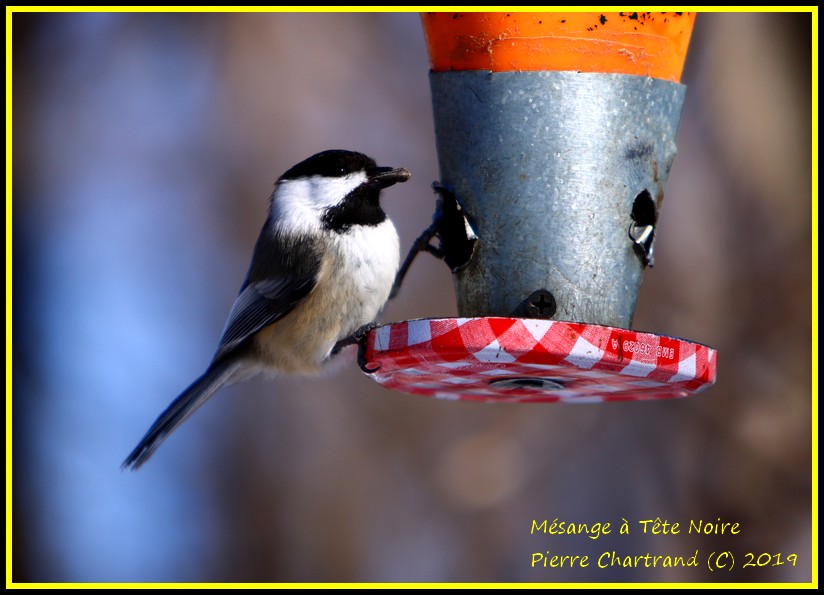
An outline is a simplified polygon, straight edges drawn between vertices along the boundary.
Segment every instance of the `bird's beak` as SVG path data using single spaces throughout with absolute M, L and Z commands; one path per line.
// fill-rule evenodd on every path
M 406 182 L 411 177 L 411 173 L 407 169 L 403 168 L 376 167 L 367 171 L 368 179 L 367 184 L 371 187 L 378 189 L 386 188 L 396 183 Z

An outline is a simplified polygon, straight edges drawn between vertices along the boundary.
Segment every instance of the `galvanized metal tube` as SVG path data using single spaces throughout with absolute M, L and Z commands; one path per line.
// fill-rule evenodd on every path
M 480 238 L 472 262 L 455 276 L 459 316 L 531 316 L 530 296 L 551 294 L 556 304 L 549 316 L 555 319 L 630 328 L 645 262 L 627 231 L 631 225 L 634 200 L 645 192 L 654 201 L 656 218 L 662 204 L 666 182 L 676 151 L 675 143 L 686 87 L 677 83 L 639 76 L 551 71 L 515 72 L 454 71 L 430 73 L 441 183 L 454 192 Z

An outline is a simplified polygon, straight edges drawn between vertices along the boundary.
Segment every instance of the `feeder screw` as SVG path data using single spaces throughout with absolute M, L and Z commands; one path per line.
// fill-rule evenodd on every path
M 549 319 L 556 313 L 557 308 L 557 304 L 553 294 L 544 289 L 540 289 L 530 294 L 526 301 L 526 312 L 531 317 Z

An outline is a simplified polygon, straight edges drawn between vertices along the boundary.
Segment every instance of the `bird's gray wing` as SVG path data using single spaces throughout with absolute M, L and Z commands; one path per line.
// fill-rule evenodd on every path
M 245 345 L 257 332 L 285 316 L 314 289 L 321 262 L 320 256 L 310 242 L 305 239 L 287 239 L 267 231 L 271 228 L 269 220 L 258 240 L 248 275 L 231 310 L 214 358 L 217 360 Z

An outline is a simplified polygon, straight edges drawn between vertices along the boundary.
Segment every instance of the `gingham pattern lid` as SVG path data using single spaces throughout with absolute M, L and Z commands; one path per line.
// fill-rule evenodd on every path
M 365 357 L 373 379 L 387 388 L 403 392 L 448 399 L 495 402 L 592 402 L 675 398 L 697 393 L 714 384 L 716 376 L 716 351 L 710 347 L 670 337 L 599 325 L 532 319 L 492 318 L 454 318 L 413 320 L 378 327 L 368 333 Z

